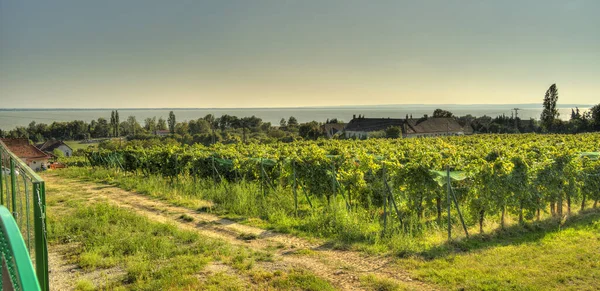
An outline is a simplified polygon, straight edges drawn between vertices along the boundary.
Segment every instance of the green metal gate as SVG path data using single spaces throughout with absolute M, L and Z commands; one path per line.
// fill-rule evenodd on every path
M 48 275 L 48 265 L 45 194 L 45 183 L 39 176 L 20 159 L 8 149 L 4 143 L 0 140 L 0 162 L 1 168 L 0 191 L 0 204 L 6 207 L 12 215 L 21 234 L 32 263 L 34 267 L 41 290 L 49 290 Z

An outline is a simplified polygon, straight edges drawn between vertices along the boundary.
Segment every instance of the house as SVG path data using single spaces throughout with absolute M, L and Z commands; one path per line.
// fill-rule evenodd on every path
M 170 130 L 156 130 L 155 132 L 155 136 L 156 135 L 160 137 L 169 136 L 171 134 Z
M 326 133 L 328 138 L 332 138 L 335 135 L 339 133 L 343 132 L 344 129 L 346 125 L 346 123 L 328 123 L 321 126 L 322 130 Z
M 389 118 L 366 118 L 363 116 L 355 117 L 347 125 L 344 130 L 346 137 L 368 138 L 370 134 L 379 131 L 384 131 L 390 127 L 400 127 L 401 129 L 403 138 L 418 137 L 444 136 L 455 135 L 465 135 L 473 133 L 473 129 L 468 125 L 464 127 L 459 124 L 455 118 L 429 118 L 426 116 L 417 119 L 415 118 L 395 119 Z
M 53 155 L 55 149 L 57 149 L 63 152 L 64 156 L 69 157 L 73 155 L 73 149 L 63 142 L 61 141 L 53 140 L 49 140 L 42 144 L 36 145 L 37 148 L 46 153 L 50 155 Z
M 48 163 L 48 159 L 51 157 L 39 149 L 29 143 L 29 140 L 25 138 L 8 138 L 0 140 L 6 148 L 7 148 L 24 162 L 28 166 L 35 171 L 39 171 L 43 168 L 47 167 Z

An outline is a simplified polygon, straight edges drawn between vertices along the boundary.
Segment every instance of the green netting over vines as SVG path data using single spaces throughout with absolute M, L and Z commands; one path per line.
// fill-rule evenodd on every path
M 440 186 L 444 186 L 447 182 L 447 178 L 448 172 L 446 171 L 440 171 L 430 170 L 431 175 L 432 174 L 433 178 Z M 456 181 L 460 181 L 466 179 L 466 173 L 463 171 L 450 171 L 450 176 L 451 180 Z
M 587 157 L 593 160 L 597 160 L 600 159 L 600 152 L 583 152 L 579 154 L 581 155 L 579 156 L 583 157 Z
M 265 166 L 274 167 L 277 163 L 277 161 L 272 159 L 260 158 L 250 158 L 248 159 L 256 162 L 261 163 Z

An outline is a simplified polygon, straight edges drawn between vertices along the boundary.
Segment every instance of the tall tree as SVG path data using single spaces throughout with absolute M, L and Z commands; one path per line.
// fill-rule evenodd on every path
M 98 118 L 97 122 L 94 125 L 91 133 L 92 137 L 97 138 L 106 137 L 110 135 L 110 127 L 105 118 Z M 114 120 L 111 121 L 114 122 Z
M 600 131 L 600 103 L 590 108 L 592 123 L 593 130 Z
M 156 130 L 157 125 L 156 124 L 156 117 L 151 117 L 153 118 L 146 118 L 144 121 L 144 129 L 150 133 L 150 134 L 154 134 Z
M 287 125 L 291 127 L 299 125 L 298 124 L 298 122 L 296 118 L 292 116 L 290 116 L 288 120 Z
M 115 135 L 117 138 L 120 134 L 120 122 L 118 110 L 115 110 L 115 121 L 116 127 L 115 125 L 116 131 Z
M 543 105 L 544 108 L 541 115 L 540 119 L 544 127 L 548 130 L 552 130 L 554 122 L 558 119 L 559 113 L 556 108 L 556 104 L 558 99 L 558 92 L 556 84 L 552 84 L 546 92 L 545 95 Z
M 168 119 L 168 126 L 171 134 L 173 134 L 175 133 L 176 119 L 175 115 L 173 111 L 170 111 Z
M 131 135 L 135 135 L 140 132 L 138 132 L 138 128 L 142 128 L 141 127 L 137 121 L 135 116 L 129 116 L 126 121 L 129 134 Z
M 115 110 L 111 111 L 110 125 L 112 132 L 111 132 L 113 136 L 116 136 L 116 126 L 117 128 L 115 116 Z
M 156 129 L 159 130 L 166 130 L 167 128 L 166 121 L 161 117 L 160 117 L 157 122 Z

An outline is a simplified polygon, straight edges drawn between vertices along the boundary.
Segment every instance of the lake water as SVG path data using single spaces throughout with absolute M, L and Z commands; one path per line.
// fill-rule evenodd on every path
M 143 119 L 150 117 L 162 117 L 167 120 L 170 110 L 174 111 L 177 121 L 185 121 L 202 117 L 208 114 L 212 114 L 218 117 L 225 114 L 241 117 L 254 115 L 277 126 L 282 117 L 286 119 L 293 115 L 300 123 L 314 120 L 324 122 L 328 119 L 336 118 L 345 122 L 350 121 L 354 115 L 362 115 L 375 118 L 403 118 L 408 114 L 416 118 L 427 114 L 431 116 L 434 110 L 438 108 L 451 111 L 454 115 L 459 116 L 470 114 L 476 116 L 481 116 L 485 115 L 493 117 L 504 114 L 511 117 L 511 108 L 520 108 L 519 117 L 526 119 L 532 118 L 539 119 L 542 109 L 541 104 L 507 104 L 503 105 L 394 105 L 360 106 L 281 108 L 244 108 L 180 109 L 119 109 L 120 120 L 125 121 L 128 116 L 135 116 L 139 123 L 143 125 Z M 49 124 L 55 121 L 63 121 L 82 120 L 87 122 L 103 117 L 110 121 L 111 109 L 0 109 L 0 129 L 9 130 L 19 126 L 26 126 L 32 121 Z M 565 120 L 570 118 L 571 108 L 579 107 L 582 112 L 592 106 L 588 105 L 567 104 L 559 107 L 560 117 Z

